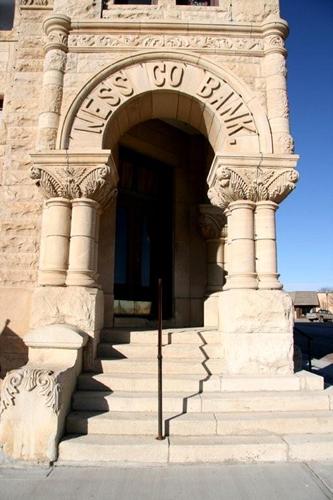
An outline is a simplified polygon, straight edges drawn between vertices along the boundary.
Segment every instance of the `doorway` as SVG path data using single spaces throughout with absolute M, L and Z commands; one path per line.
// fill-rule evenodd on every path
M 114 290 L 116 307 L 114 316 L 129 316 L 146 317 L 150 319 L 157 319 L 157 283 L 159 277 L 163 279 L 163 308 L 165 320 L 172 317 L 173 291 L 172 275 L 173 257 L 173 168 L 150 157 L 125 147 L 121 146 L 119 150 L 119 178 L 116 221 Z

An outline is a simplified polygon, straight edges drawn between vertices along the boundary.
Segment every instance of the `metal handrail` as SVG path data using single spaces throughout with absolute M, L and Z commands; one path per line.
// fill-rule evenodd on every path
M 299 329 L 298 327 L 294 326 L 294 331 L 307 339 L 307 344 L 308 358 L 309 370 L 312 371 L 312 346 L 313 338 Z
M 158 364 L 158 434 L 156 438 L 158 440 L 164 440 L 163 429 L 163 404 L 162 381 L 163 374 L 162 365 L 163 361 L 162 350 L 162 326 L 163 310 L 162 306 L 163 294 L 163 289 L 162 280 L 160 277 L 158 280 L 158 352 L 157 356 Z

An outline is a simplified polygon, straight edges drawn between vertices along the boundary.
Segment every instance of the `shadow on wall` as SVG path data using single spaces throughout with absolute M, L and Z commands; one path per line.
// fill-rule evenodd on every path
M 10 323 L 10 319 L 6 319 L 4 325 L 1 325 L 0 336 L 0 379 L 3 380 L 8 371 L 18 368 L 27 363 L 28 359 L 28 349 L 20 336 L 19 336 L 9 327 Z

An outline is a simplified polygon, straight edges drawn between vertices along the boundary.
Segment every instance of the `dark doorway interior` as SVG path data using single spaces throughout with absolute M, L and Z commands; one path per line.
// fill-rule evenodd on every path
M 164 319 L 172 317 L 172 290 L 173 236 L 172 231 L 173 223 L 173 168 L 149 157 L 127 148 L 121 147 L 119 153 L 119 187 L 117 203 L 116 245 L 115 266 L 115 299 L 128 304 L 120 312 L 115 311 L 116 315 L 124 315 L 147 316 L 151 319 L 155 319 L 157 315 L 157 281 L 160 276 L 163 280 L 164 293 L 163 297 Z M 150 303 L 148 310 L 143 307 L 144 303 Z

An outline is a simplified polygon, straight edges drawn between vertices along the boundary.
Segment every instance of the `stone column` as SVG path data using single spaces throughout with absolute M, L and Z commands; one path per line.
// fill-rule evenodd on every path
M 211 205 L 199 205 L 200 214 L 199 223 L 202 234 L 206 241 L 207 247 L 207 278 L 206 297 L 204 303 L 204 326 L 217 326 L 218 322 L 218 296 L 222 289 L 225 280 L 224 263 L 225 234 L 223 230 L 226 220 L 222 210 Z
M 286 51 L 284 47 L 284 39 L 287 35 L 287 28 L 283 23 L 273 23 L 267 25 L 265 33 L 264 43 L 265 55 L 263 59 L 263 72 L 265 76 L 266 86 L 266 98 L 267 112 L 272 134 L 274 153 L 293 153 L 293 140 L 290 134 L 289 123 L 289 112 L 286 79 L 286 65 L 285 63 Z
M 71 204 L 69 200 L 64 198 L 49 198 L 45 203 L 43 218 L 41 254 L 40 255 L 39 285 L 61 286 L 65 284 L 68 262 L 71 210 Z
M 45 286 L 36 288 L 33 295 L 31 310 L 31 325 L 35 327 L 49 324 L 51 316 L 53 322 L 67 322 L 80 328 L 90 336 L 84 352 L 84 361 L 85 369 L 93 369 L 95 360 L 100 331 L 104 322 L 104 297 L 96 282 L 97 276 L 97 266 L 99 219 L 101 211 L 111 203 L 117 192 L 118 175 L 110 150 L 103 150 L 92 153 L 72 153 L 67 151 L 55 150 L 31 155 L 34 164 L 31 170 L 31 176 L 47 200 L 45 203 L 46 209 L 43 219 L 43 232 L 45 241 L 42 245 L 41 260 L 40 285 L 68 285 L 62 288 L 58 286 Z
M 254 215 L 255 203 L 247 200 L 241 200 L 230 203 L 229 208 L 231 215 L 231 232 L 230 236 L 231 240 L 230 253 L 230 272 L 228 282 L 228 289 L 257 289 L 257 276 L 255 270 L 255 256 L 254 233 Z
M 291 155 L 246 156 L 216 155 L 208 177 L 209 190 L 208 195 L 212 203 L 230 213 L 228 217 L 229 235 L 231 240 L 230 251 L 231 262 L 226 286 L 220 295 L 218 308 L 219 322 L 224 354 L 223 365 L 223 373 L 241 376 L 289 375 L 293 373 L 293 307 L 289 295 L 280 290 L 281 286 L 277 280 L 276 268 L 275 229 L 274 215 L 278 204 L 294 189 L 298 176 L 294 169 L 297 159 Z
M 70 241 L 70 249 L 68 274 L 66 282 L 67 286 L 79 286 L 96 287 L 97 263 L 98 232 L 99 222 L 100 206 L 96 201 L 86 198 L 73 199 L 72 206 L 72 219 Z
M 70 26 L 70 18 L 65 15 L 60 14 L 47 18 L 44 22 L 44 30 L 47 36 L 47 42 L 45 48 L 45 53 L 43 83 L 41 91 L 42 97 L 41 111 L 39 119 L 37 146 L 38 150 L 55 149 L 62 99 L 64 75 L 68 48 L 67 45 Z
M 278 281 L 277 264 L 276 239 L 275 220 L 275 213 L 278 206 L 277 204 L 271 201 L 261 201 L 256 203 L 255 218 L 255 235 L 256 257 L 256 269 L 258 277 L 258 288 L 263 289 L 282 289 L 282 284 Z
M 228 207 L 224 212 L 226 219 L 227 222 L 223 229 L 224 233 L 225 240 L 224 253 L 224 264 L 225 280 L 224 289 L 227 289 L 230 269 L 231 253 L 231 236 L 230 238 L 231 230 L 231 212 Z

